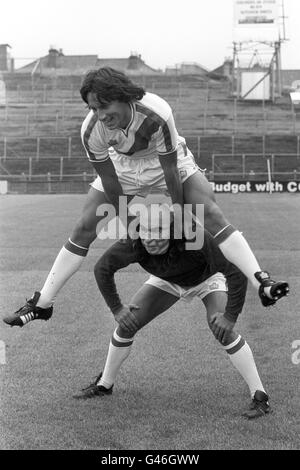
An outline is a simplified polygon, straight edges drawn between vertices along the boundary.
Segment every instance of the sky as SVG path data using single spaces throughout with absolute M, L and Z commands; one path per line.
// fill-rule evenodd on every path
M 149 66 L 160 69 L 184 62 L 196 62 L 211 70 L 222 64 L 225 57 L 232 57 L 233 28 L 234 18 L 233 0 L 90 0 L 86 2 L 79 0 L 2 0 L 0 8 L 1 17 L 0 44 L 7 43 L 11 46 L 11 56 L 15 58 L 15 66 L 19 67 L 25 63 L 19 59 L 33 59 L 47 55 L 50 46 L 63 50 L 64 55 L 75 55 L 94 54 L 102 58 L 126 58 L 133 52 L 137 52 Z M 286 69 L 300 69 L 300 0 L 284 0 L 286 36 L 289 40 L 282 45 L 282 66 Z

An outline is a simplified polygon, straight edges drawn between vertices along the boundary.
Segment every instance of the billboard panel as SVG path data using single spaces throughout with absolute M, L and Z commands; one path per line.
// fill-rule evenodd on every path
M 234 0 L 234 41 L 241 41 L 251 40 L 255 41 L 277 41 L 279 38 L 279 13 L 278 0 Z
M 290 94 L 291 100 L 294 105 L 300 105 L 300 92 L 291 92 Z
M 270 76 L 268 75 L 264 78 L 266 72 L 253 72 L 242 72 L 241 95 L 243 96 L 247 94 L 253 87 L 253 89 L 245 98 L 245 100 L 270 100 Z

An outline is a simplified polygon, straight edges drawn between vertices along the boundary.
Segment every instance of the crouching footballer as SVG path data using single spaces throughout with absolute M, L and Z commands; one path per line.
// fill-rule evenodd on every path
M 110 247 L 97 262 L 94 271 L 98 286 L 118 325 L 112 335 L 104 368 L 93 383 L 73 397 L 79 399 L 87 399 L 111 394 L 120 368 L 130 354 L 135 334 L 148 323 L 167 310 L 180 300 L 189 301 L 196 297 L 202 300 L 206 310 L 208 324 L 213 334 L 225 351 L 233 365 L 238 371 L 248 386 L 251 398 L 250 407 L 242 415 L 250 420 L 270 413 L 269 398 L 258 373 L 251 349 L 246 341 L 234 328 L 245 301 L 247 286 L 247 279 L 239 269 L 225 258 L 210 234 L 204 230 L 204 239 L 202 249 L 188 250 L 183 237 L 179 239 L 174 237 L 174 222 L 170 216 L 170 208 L 165 204 L 160 206 L 159 214 L 169 213 L 169 217 L 155 217 L 149 206 L 148 215 L 152 217 L 150 225 L 143 226 L 141 221 L 138 227 L 138 237 L 134 239 L 119 240 Z M 114 278 L 115 272 L 133 263 L 138 263 L 151 275 L 132 298 L 130 304 L 123 304 L 118 294 Z

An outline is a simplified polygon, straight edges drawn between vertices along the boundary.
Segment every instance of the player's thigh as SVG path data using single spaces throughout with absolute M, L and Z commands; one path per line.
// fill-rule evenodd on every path
M 91 187 L 86 197 L 86 200 L 79 220 L 76 227 L 91 231 L 96 229 L 97 224 L 103 219 L 109 220 L 109 216 L 113 217 L 116 212 L 103 191 L 96 190 L 95 188 Z M 134 196 L 127 196 L 128 204 Z M 110 209 L 109 211 L 105 210 L 109 207 L 106 205 L 109 205 Z M 101 206 L 104 208 L 103 210 Z
M 205 227 L 213 235 L 223 228 L 228 223 L 223 214 L 216 201 L 215 195 L 209 182 L 200 170 L 199 170 L 187 179 L 183 184 L 183 188 L 184 202 L 187 204 L 192 204 L 193 211 L 196 215 L 196 204 L 203 204 L 204 206 Z
M 108 207 L 108 204 L 111 208 L 111 213 L 115 213 L 115 211 L 107 197 L 104 192 L 91 187 L 87 195 L 86 201 L 83 208 L 82 214 L 90 217 L 95 217 L 97 221 L 106 216 L 106 215 L 102 213 L 106 210 L 100 210 L 100 206 L 104 206 L 104 209 Z M 135 197 L 131 195 L 130 196 L 122 196 L 127 198 L 127 205 Z
M 178 297 L 170 293 L 149 284 L 144 284 L 131 299 L 130 303 L 139 306 L 139 310 L 136 311 L 136 316 L 139 327 L 139 329 L 141 328 L 151 321 L 156 317 L 167 310 L 178 301 Z
M 192 175 L 184 181 L 183 186 L 184 198 L 186 203 L 205 203 L 211 200 L 211 201 L 216 202 L 215 195 L 209 182 L 203 173 L 199 170 Z

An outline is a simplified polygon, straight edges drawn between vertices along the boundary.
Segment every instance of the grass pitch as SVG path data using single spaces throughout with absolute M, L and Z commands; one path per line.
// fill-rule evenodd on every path
M 97 289 L 92 267 L 109 242 L 95 241 L 82 268 L 67 284 L 57 298 L 52 319 L 48 322 L 34 322 L 21 329 L 8 327 L 0 322 L 0 340 L 6 344 L 6 364 L 0 364 L 0 449 L 98 449 L 104 450 L 161 449 L 299 449 L 300 385 L 300 365 L 292 362 L 292 342 L 300 338 L 299 264 L 300 258 L 299 195 L 283 194 L 277 195 L 253 194 L 249 195 L 218 195 L 218 201 L 231 222 L 242 231 L 254 250 L 263 268 L 269 270 L 275 278 L 289 279 L 292 294 L 273 308 L 264 310 L 254 290 L 249 286 L 246 305 L 236 327 L 250 344 L 263 382 L 270 396 L 273 413 L 254 422 L 245 421 L 241 416 L 249 401 L 248 388 L 208 329 L 202 303 L 196 300 L 187 306 L 180 302 L 141 331 L 136 337 L 131 355 L 120 371 L 112 396 L 77 402 L 71 395 L 87 384 L 102 370 L 114 322 Z M 57 253 L 66 240 L 83 206 L 84 195 L 54 195 L 48 196 L 8 195 L 0 198 L 1 228 L 1 278 L 1 317 L 21 306 L 34 290 L 40 289 Z M 117 283 L 123 300 L 127 301 L 148 276 L 138 266 L 133 265 L 117 275 Z

